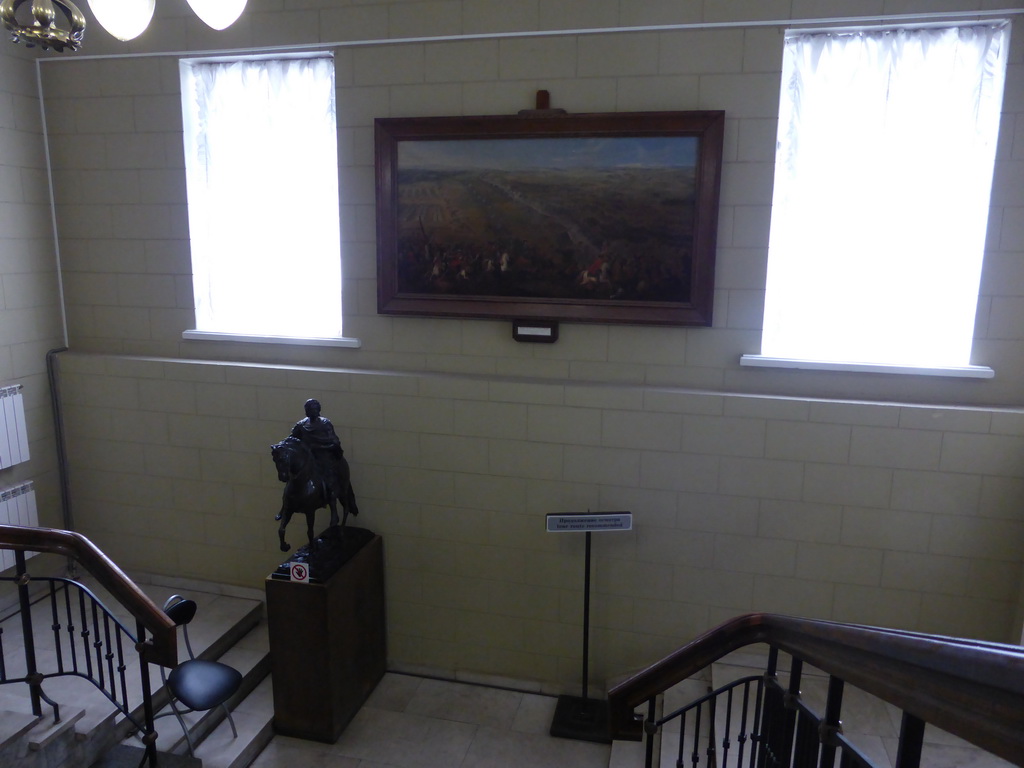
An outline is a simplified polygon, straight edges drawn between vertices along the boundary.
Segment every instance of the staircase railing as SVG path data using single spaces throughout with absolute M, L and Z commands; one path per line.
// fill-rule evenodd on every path
M 707 756 L 706 765 L 722 767 L 732 765 L 738 768 L 756 768 L 758 761 L 757 745 L 760 739 L 765 680 L 760 676 L 749 676 L 734 681 L 691 702 L 659 718 L 655 717 L 654 699 L 649 702 L 647 717 L 644 722 L 644 731 L 652 736 L 668 723 L 678 725 L 678 739 L 676 765 L 681 766 L 688 762 L 699 767 L 703 751 Z M 648 738 L 646 745 L 646 765 L 651 766 L 653 762 L 654 739 Z M 723 702 L 725 711 L 723 731 L 718 730 Z M 716 748 L 721 737 L 721 752 Z
M 714 754 L 720 737 L 724 748 L 729 732 L 719 733 L 715 723 L 724 708 L 727 718 L 748 716 L 754 722 L 737 725 L 739 736 L 751 743 L 743 761 L 752 768 L 771 766 L 833 766 L 838 756 L 841 765 L 872 767 L 873 763 L 844 736 L 841 721 L 844 684 L 849 684 L 899 708 L 903 712 L 896 768 L 918 768 L 926 724 L 931 724 L 1008 761 L 1024 766 L 1024 648 L 980 641 L 766 614 L 747 614 L 719 626 L 609 691 L 609 718 L 612 737 L 647 741 L 649 767 L 654 736 L 666 723 L 681 720 L 680 751 L 685 738 L 685 715 L 705 709 L 703 733 L 694 735 L 688 761 L 680 753 L 678 765 L 699 763 L 698 739 L 706 740 L 710 767 L 725 768 L 724 756 Z M 730 685 L 664 717 L 655 716 L 658 695 L 741 647 L 764 643 L 770 648 L 766 670 L 754 696 L 747 692 L 748 705 L 738 707 L 731 698 L 721 705 L 722 696 L 734 696 Z M 816 712 L 800 697 L 801 677 L 805 663 L 830 676 L 824 712 Z M 788 685 L 783 688 L 777 677 L 778 652 L 792 657 Z M 647 718 L 635 715 L 635 709 L 647 704 Z
M 60 721 L 60 707 L 43 692 L 44 679 L 72 675 L 91 681 L 143 735 L 146 762 L 155 767 L 156 760 L 153 700 L 149 676 L 149 663 L 173 667 L 177 664 L 176 626 L 94 543 L 77 533 L 53 529 L 0 525 L 0 549 L 14 550 L 16 562 L 15 575 L 0 578 L 17 586 L 24 656 L 24 675 L 11 674 L 3 660 L 3 629 L 0 625 L 0 684 L 21 682 L 29 686 L 33 713 L 40 717 L 44 700 L 53 709 L 55 723 Z M 72 558 L 98 582 L 135 621 L 134 633 L 84 585 L 70 579 L 44 576 L 33 577 L 28 571 L 25 552 L 53 553 Z M 33 582 L 46 584 L 42 594 L 34 599 L 47 601 L 53 648 L 38 654 L 29 586 Z M 138 655 L 141 691 L 136 702 L 131 695 L 126 672 L 133 652 Z

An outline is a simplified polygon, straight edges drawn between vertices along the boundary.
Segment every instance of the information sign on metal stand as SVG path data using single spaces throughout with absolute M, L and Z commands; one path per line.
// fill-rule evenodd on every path
M 585 533 L 582 690 L 581 697 L 565 695 L 559 697 L 550 730 L 552 736 L 604 743 L 609 743 L 607 701 L 591 699 L 588 694 L 589 668 L 589 622 L 591 571 L 591 533 L 596 532 L 628 531 L 632 529 L 632 513 L 627 511 L 566 514 L 547 514 L 546 519 L 546 531 L 554 533 Z

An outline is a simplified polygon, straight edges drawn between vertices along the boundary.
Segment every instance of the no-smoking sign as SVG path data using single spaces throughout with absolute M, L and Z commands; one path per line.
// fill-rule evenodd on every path
M 296 582 L 309 583 L 309 570 L 307 565 L 303 563 L 292 563 L 290 566 L 290 580 Z

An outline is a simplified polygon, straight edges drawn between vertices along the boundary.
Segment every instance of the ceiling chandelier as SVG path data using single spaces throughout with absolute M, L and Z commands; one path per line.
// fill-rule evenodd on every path
M 44 49 L 52 48 L 59 52 L 67 48 L 73 51 L 78 50 L 82 43 L 86 22 L 84 17 L 75 5 L 64 0 L 32 0 L 30 11 L 31 19 L 18 20 L 17 15 L 19 10 L 28 0 L 1 0 L 0 5 L 0 19 L 11 33 L 13 42 L 24 42 L 29 48 L 38 45 Z M 56 21 L 57 15 L 54 5 L 58 8 L 66 18 L 67 28 L 58 27 Z
M 69 0 L 0 0 L 0 20 L 10 32 L 14 42 L 23 42 L 29 47 L 37 45 L 44 49 L 77 51 L 82 45 L 86 23 L 85 15 Z M 110 34 L 122 41 L 130 40 L 141 34 L 148 26 L 154 13 L 155 0 L 88 0 L 88 5 L 96 19 Z M 209 26 L 218 30 L 225 29 L 237 20 L 246 6 L 247 0 L 187 0 L 194 12 Z M 63 19 L 58 25 L 58 10 Z

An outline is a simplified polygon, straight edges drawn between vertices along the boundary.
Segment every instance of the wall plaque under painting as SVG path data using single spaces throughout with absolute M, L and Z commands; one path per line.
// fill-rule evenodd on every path
M 715 250 L 724 120 L 722 111 L 376 119 L 378 312 L 390 314 L 535 319 L 586 322 L 689 325 L 711 325 Z

